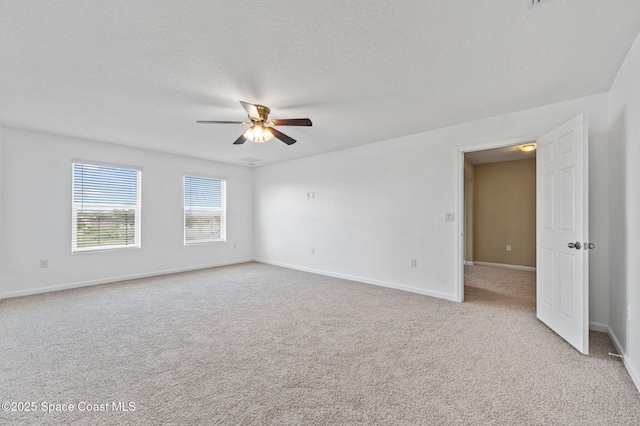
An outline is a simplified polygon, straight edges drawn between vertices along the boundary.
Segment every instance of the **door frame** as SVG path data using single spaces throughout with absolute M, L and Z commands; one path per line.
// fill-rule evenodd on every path
M 457 227 L 456 262 L 457 282 L 455 300 L 459 302 L 464 302 L 464 263 L 465 241 L 464 226 L 465 222 L 464 201 L 464 161 L 465 153 L 505 147 L 519 145 L 529 142 L 535 141 L 546 133 L 535 134 L 482 143 L 462 146 L 458 147 L 458 157 L 457 161 L 458 173 L 457 210 L 458 214 Z M 536 206 L 538 201 L 536 196 Z

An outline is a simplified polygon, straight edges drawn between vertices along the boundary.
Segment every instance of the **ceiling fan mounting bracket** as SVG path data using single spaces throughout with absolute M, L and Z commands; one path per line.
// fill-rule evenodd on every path
M 270 113 L 270 109 L 267 107 L 262 105 L 254 104 L 258 112 L 258 114 L 260 118 L 259 120 L 253 117 L 250 117 L 252 121 L 257 122 L 266 122 Z

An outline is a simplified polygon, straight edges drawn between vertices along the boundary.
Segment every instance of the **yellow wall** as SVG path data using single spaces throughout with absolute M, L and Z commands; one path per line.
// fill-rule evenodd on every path
M 474 169 L 473 190 L 473 261 L 536 267 L 536 166 L 535 159 L 476 165 Z M 505 251 L 508 244 L 512 246 L 512 252 Z

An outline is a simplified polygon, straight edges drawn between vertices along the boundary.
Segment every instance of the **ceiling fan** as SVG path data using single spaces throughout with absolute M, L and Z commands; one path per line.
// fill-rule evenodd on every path
M 259 143 L 265 142 L 274 138 L 274 137 L 291 146 L 296 140 L 286 135 L 272 126 L 312 126 L 311 120 L 307 118 L 285 119 L 269 120 L 268 118 L 270 111 L 268 107 L 261 105 L 239 101 L 246 111 L 250 120 L 245 122 L 239 121 L 197 121 L 198 124 L 241 124 L 250 125 L 252 126 L 236 140 L 233 144 L 242 144 L 248 140 Z

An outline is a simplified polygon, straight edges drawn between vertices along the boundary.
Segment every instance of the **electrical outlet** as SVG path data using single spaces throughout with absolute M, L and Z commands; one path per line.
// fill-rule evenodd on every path
M 237 248 L 237 244 L 235 243 L 233 243 L 233 249 L 236 249 Z
M 445 215 L 445 222 L 455 222 L 455 213 L 453 212 L 446 212 Z
M 311 251 L 311 255 L 315 255 L 315 248 L 312 248 Z
M 40 260 L 40 268 L 48 268 L 48 259 L 43 259 L 45 260 Z
M 417 259 L 411 259 L 411 268 L 417 268 Z
M 506 250 L 507 252 L 511 252 L 512 250 L 512 246 L 510 245 L 506 245 Z

